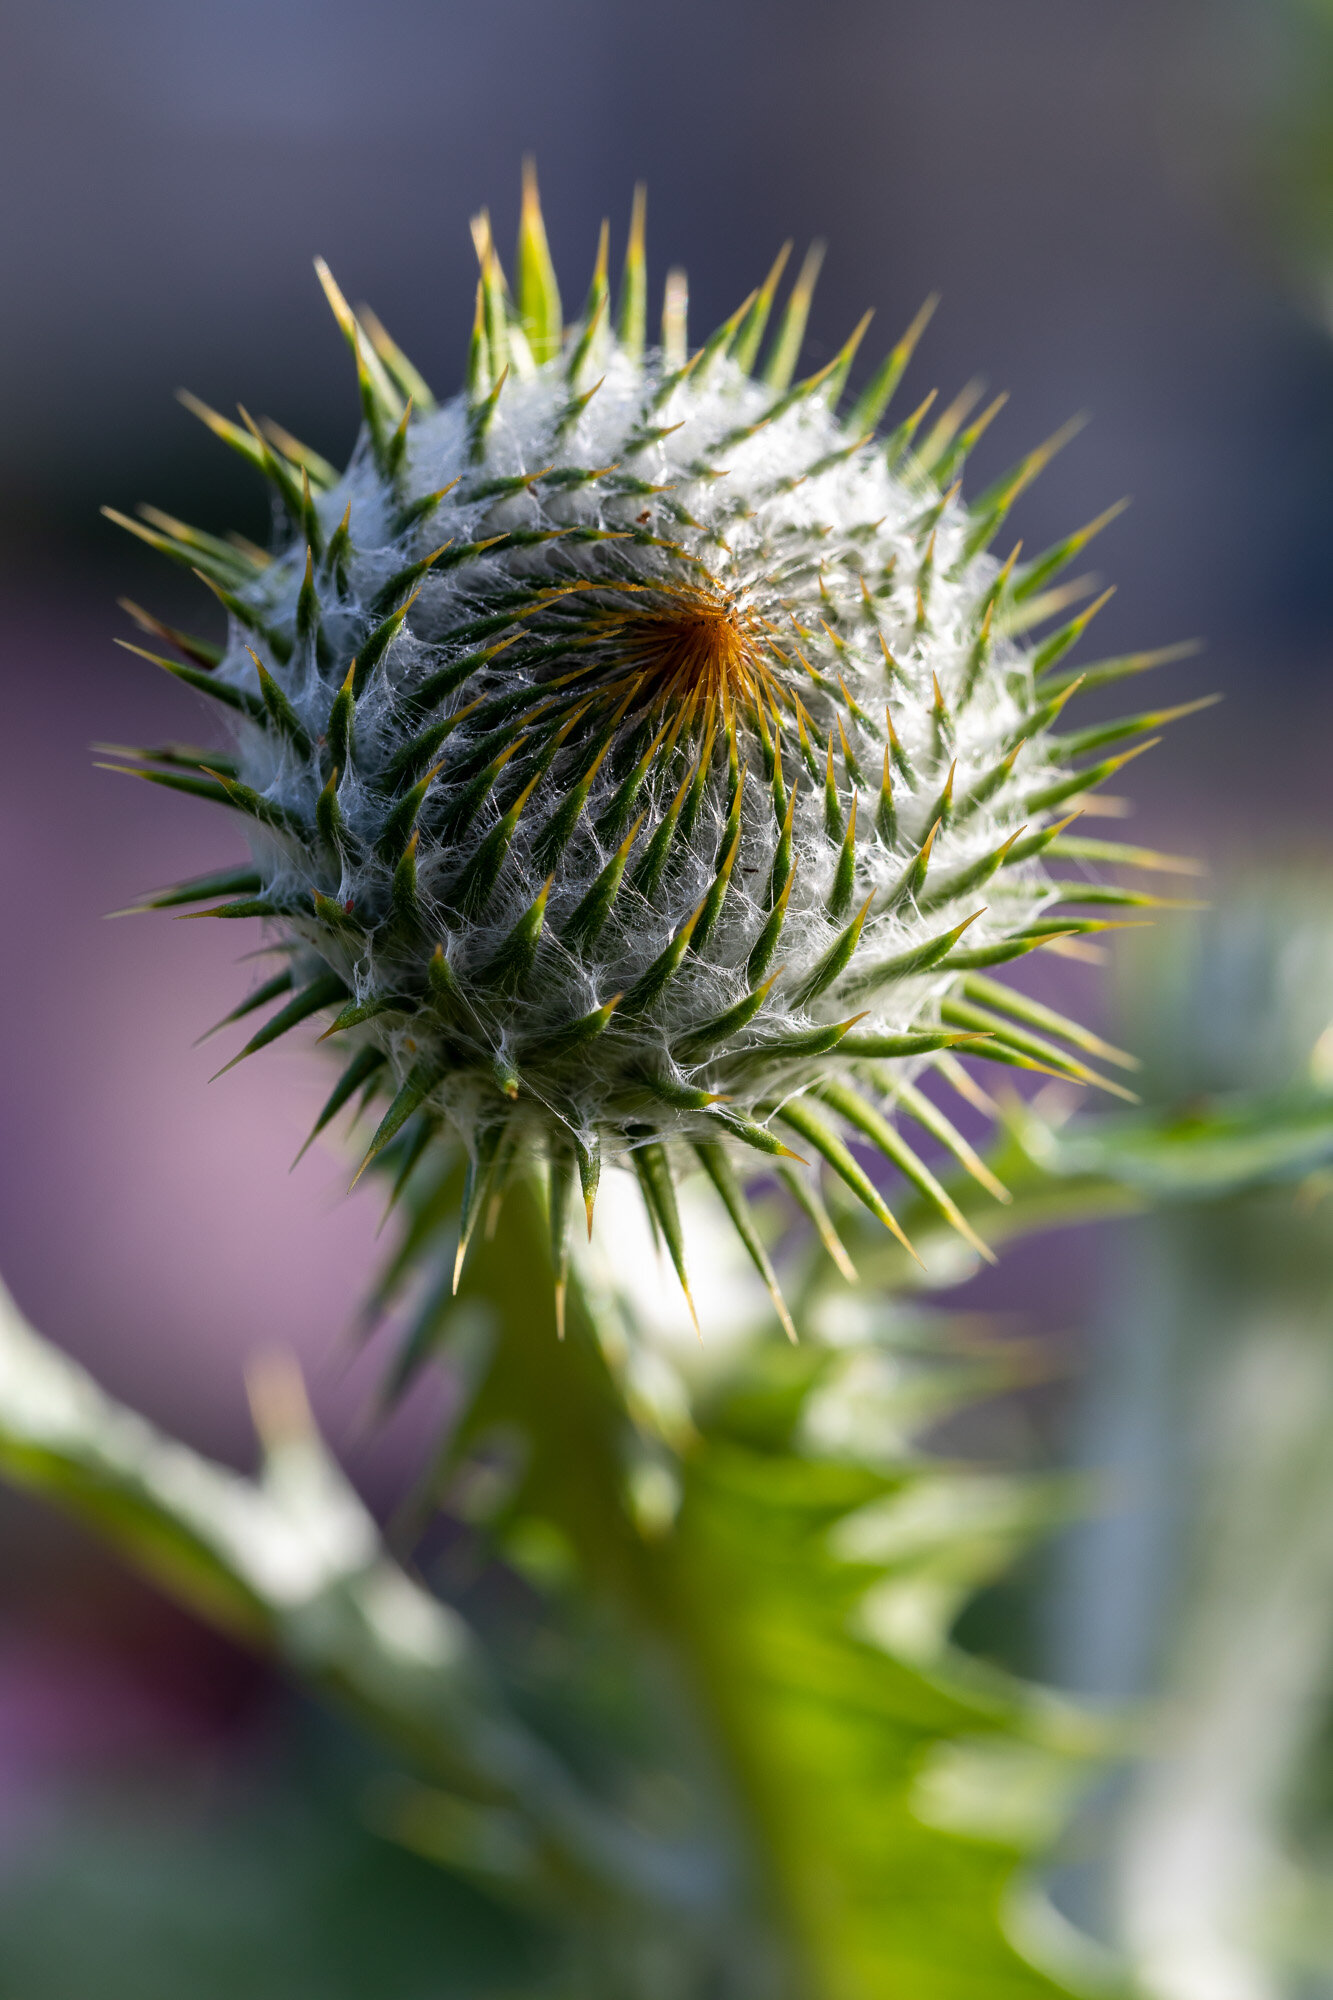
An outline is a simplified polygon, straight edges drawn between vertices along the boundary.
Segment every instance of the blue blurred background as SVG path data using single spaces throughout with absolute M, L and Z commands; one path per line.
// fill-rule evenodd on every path
M 1204 635 L 1208 652 L 1172 672 L 1169 700 L 1220 689 L 1229 696 L 1138 767 L 1136 836 L 1228 864 L 1318 850 L 1333 824 L 1328 768 L 1333 702 L 1333 359 L 1320 257 L 1320 8 L 1290 0 L 738 0 L 657 4 L 307 0 L 48 0 L 1 7 L 0 621 L 5 703 L 0 745 L 7 1186 L 0 1209 L 0 1264 L 27 1313 L 116 1392 L 198 1444 L 241 1463 L 248 1453 L 240 1363 L 279 1339 L 303 1356 L 321 1413 L 366 1489 L 387 1509 L 410 1477 L 431 1418 L 420 1401 L 385 1431 L 361 1421 L 371 1362 L 346 1345 L 350 1308 L 375 1252 L 372 1202 L 341 1202 L 341 1167 L 325 1155 L 286 1175 L 323 1088 L 305 1052 L 277 1053 L 206 1088 L 221 1044 L 190 1045 L 241 989 L 230 928 L 102 917 L 148 887 L 232 859 L 235 836 L 182 803 L 94 770 L 87 745 L 191 734 L 189 700 L 112 645 L 119 591 L 172 615 L 190 593 L 96 515 L 147 498 L 209 526 L 266 535 L 262 498 L 172 399 L 176 387 L 276 417 L 336 460 L 358 418 L 347 359 L 310 267 L 323 253 L 352 299 L 368 298 L 439 391 L 458 381 L 472 308 L 471 213 L 489 203 L 502 245 L 516 227 L 519 156 L 536 153 L 553 250 L 568 297 L 580 294 L 603 212 L 622 238 L 634 180 L 647 180 L 653 273 L 687 262 L 695 330 L 716 324 L 762 274 L 785 235 L 830 242 L 805 360 L 830 356 L 867 303 L 886 347 L 932 289 L 944 295 L 912 382 L 951 393 L 979 369 L 1012 400 L 976 459 L 981 483 L 1078 409 L 1094 420 L 1025 500 L 1020 530 L 1034 549 L 1129 492 L 1135 505 L 1096 548 L 1119 593 L 1100 617 L 1101 653 Z M 56 1917 L 76 1877 L 94 1937 L 138 1936 L 130 1846 L 165 1867 L 151 1828 L 249 1826 L 234 1789 L 302 1752 L 268 1679 L 45 1518 L 7 1501 L 0 1511 L 0 1878 L 0 1936 L 27 2000 L 79 1991 L 77 1947 Z M 1109 1335 L 1086 1300 L 1101 1289 L 1105 1245 L 1076 1237 L 1022 1252 L 975 1302 L 1018 1309 L 1077 1356 Z M 405 1860 L 382 1891 L 383 1925 L 430 1949 L 422 1886 Z M 264 1867 L 216 1860 L 256 1938 L 266 1936 Z M 157 1801 L 98 1845 L 89 1782 Z M 274 1993 L 359 1991 L 346 1968 L 301 1959 Z M 200 1913 L 193 1992 L 270 1991 L 205 1978 L 212 1918 Z M 1027 1416 L 1058 1447 L 1073 1397 L 1060 1391 Z M 271 1839 L 308 1793 L 295 1784 L 264 1809 Z M 419 1992 L 409 1947 L 385 1994 Z M 337 1867 L 371 1867 L 350 1825 Z M 1078 1673 L 1078 1645 L 1053 1648 Z

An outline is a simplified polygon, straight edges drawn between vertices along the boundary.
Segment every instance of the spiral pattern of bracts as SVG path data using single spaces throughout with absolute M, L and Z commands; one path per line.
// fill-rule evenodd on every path
M 648 348 L 641 195 L 612 319 L 605 228 L 582 314 L 566 329 L 532 177 L 527 178 L 513 293 L 483 217 L 474 225 L 481 270 L 465 392 L 441 406 L 371 313 L 353 314 L 326 269 L 320 276 L 354 356 L 366 422 L 345 473 L 277 427 L 192 408 L 272 484 L 283 524 L 269 553 L 150 511 L 124 525 L 197 572 L 228 612 L 228 643 L 218 648 L 129 608 L 171 656 L 133 647 L 224 707 L 235 726 L 235 753 L 147 750 L 124 769 L 229 807 L 249 822 L 251 864 L 150 897 L 141 908 L 209 902 L 201 916 L 266 919 L 286 964 L 227 1019 L 281 1001 L 241 1056 L 321 1013 L 347 1058 L 315 1131 L 358 1097 L 382 1100 L 365 1163 L 396 1146 L 400 1189 L 431 1143 L 448 1137 L 468 1152 L 458 1265 L 489 1197 L 537 1155 L 547 1160 L 558 1289 L 576 1181 L 590 1222 L 602 1160 L 630 1165 L 684 1283 L 674 1176 L 687 1158 L 705 1168 L 791 1329 L 743 1190 L 747 1165 L 781 1173 L 830 1241 L 813 1167 L 833 1173 L 899 1235 L 892 1207 L 853 1149 L 874 1148 L 982 1254 L 985 1249 L 921 1153 L 938 1147 L 1004 1195 L 918 1077 L 926 1065 L 976 1100 L 960 1054 L 1124 1089 L 1092 1065 L 1130 1059 L 992 978 L 990 970 L 1042 946 L 1077 952 L 1114 918 L 1077 911 L 1158 901 L 1144 891 L 1091 879 L 1091 864 L 1187 870 L 1188 863 L 1067 830 L 1090 794 L 1183 707 L 1068 732 L 1061 719 L 1070 697 L 1176 657 L 1183 647 L 1070 669 L 1065 660 L 1102 600 L 1059 623 L 1081 590 L 1054 580 L 1117 508 L 1030 562 L 991 553 L 1011 506 L 1063 440 L 1057 435 L 967 504 L 960 472 L 1000 401 L 975 415 L 975 392 L 879 428 L 929 312 L 924 310 L 844 411 L 861 326 L 824 369 L 794 380 L 817 257 L 773 316 L 786 253 L 728 321 L 690 351 L 681 274 L 668 275 L 660 346 Z

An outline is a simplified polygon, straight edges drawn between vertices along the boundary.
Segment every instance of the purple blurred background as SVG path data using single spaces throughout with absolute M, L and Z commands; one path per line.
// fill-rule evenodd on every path
M 1136 503 L 1096 553 L 1121 590 L 1100 618 L 1098 653 L 1206 635 L 1208 655 L 1173 671 L 1161 699 L 1229 693 L 1140 767 L 1138 833 L 1212 858 L 1288 851 L 1326 835 L 1333 609 L 1333 352 L 1280 243 L 1266 191 L 1293 56 L 1281 8 L 1216 0 L 847 0 L 661 4 L 303 0 L 50 0 L 2 9 L 0 255 L 9 303 L 0 327 L 0 600 L 5 698 L 0 774 L 3 838 L 6 1187 L 0 1213 L 0 1266 L 28 1314 L 118 1393 L 200 1445 L 243 1462 L 248 1450 L 240 1365 L 255 1348 L 281 1341 L 307 1363 L 318 1405 L 369 1491 L 388 1504 L 422 1447 L 422 1411 L 368 1440 L 356 1426 L 371 1371 L 342 1339 L 373 1252 L 374 1196 L 342 1202 L 340 1165 L 320 1152 L 286 1172 L 327 1084 L 304 1048 L 286 1047 L 206 1087 L 235 1041 L 191 1042 L 245 990 L 232 927 L 102 916 L 146 889 L 239 856 L 223 818 L 94 769 L 87 745 L 195 734 L 190 699 L 112 645 L 118 592 L 197 621 L 191 590 L 96 516 L 149 498 L 207 526 L 265 534 L 262 498 L 171 398 L 176 386 L 277 417 L 335 459 L 351 443 L 357 415 L 349 366 L 310 267 L 322 252 L 352 299 L 369 298 L 439 391 L 458 380 L 473 300 L 469 214 L 489 202 L 502 244 L 513 237 L 521 153 L 537 154 L 553 249 L 568 297 L 581 292 L 602 213 L 623 238 L 633 180 L 647 179 L 654 273 L 688 262 L 696 332 L 731 311 L 789 233 L 830 239 L 805 359 L 826 358 L 869 302 L 886 346 L 933 288 L 944 298 L 911 385 L 950 392 L 979 367 L 1012 399 L 974 468 L 982 482 L 1079 408 L 1095 419 L 1025 501 L 1020 530 L 1034 549 L 1127 492 Z M 6 1501 L 0 1509 L 0 1777 L 21 1790 L 57 1763 L 196 1725 L 201 1738 L 264 1708 L 263 1681 L 45 1519 Z M 1091 1266 L 1078 1246 L 1016 1257 L 996 1296 L 1069 1326 Z

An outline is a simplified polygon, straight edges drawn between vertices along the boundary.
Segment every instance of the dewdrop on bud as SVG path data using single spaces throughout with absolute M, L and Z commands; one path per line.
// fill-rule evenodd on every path
M 226 805 L 247 823 L 252 861 L 147 899 L 157 909 L 223 897 L 198 915 L 262 918 L 287 953 L 285 967 L 228 1019 L 279 1001 L 242 1056 L 316 1016 L 345 1064 L 315 1130 L 367 1091 L 380 1101 L 364 1164 L 395 1143 L 399 1188 L 420 1156 L 442 1142 L 467 1151 L 459 1268 L 482 1212 L 507 1179 L 546 1162 L 558 1287 L 578 1188 L 590 1219 L 603 1162 L 631 1167 L 683 1283 L 687 1275 L 673 1181 L 701 1163 L 791 1328 L 742 1188 L 747 1168 L 782 1172 L 837 1256 L 815 1175 L 829 1170 L 900 1237 L 893 1209 L 856 1154 L 872 1147 L 979 1252 L 985 1248 L 918 1149 L 943 1146 L 998 1197 L 1004 1193 L 948 1118 L 912 1081 L 927 1064 L 976 1097 L 955 1050 L 1118 1088 L 1087 1063 L 1126 1060 L 1077 1026 L 998 984 L 991 969 L 1104 924 L 1073 909 L 1154 899 L 1089 880 L 1088 860 L 1154 867 L 1170 859 L 1065 832 L 1077 805 L 1178 709 L 1069 733 L 1067 699 L 1185 651 L 1127 656 L 1076 674 L 1064 658 L 1099 605 L 1059 621 L 1081 591 L 1053 582 L 1110 513 L 1030 562 L 991 553 L 1012 504 L 1064 439 L 1040 446 L 968 504 L 958 486 L 965 458 L 1003 400 L 975 413 L 976 391 L 880 428 L 930 306 L 853 394 L 847 385 L 866 321 L 822 369 L 794 379 L 819 258 L 813 251 L 778 310 L 786 253 L 725 323 L 691 348 L 682 274 L 667 277 L 660 346 L 647 343 L 642 191 L 613 306 L 604 226 L 586 302 L 567 330 L 532 176 L 527 174 L 512 290 L 483 214 L 473 228 L 481 268 L 464 392 L 441 405 L 371 313 L 353 314 L 326 268 L 319 275 L 354 357 L 365 425 L 344 473 L 276 426 L 190 407 L 272 484 L 282 519 L 271 554 L 149 511 L 123 525 L 199 574 L 228 612 L 222 649 L 133 613 L 176 656 L 145 655 L 220 705 L 234 726 L 235 754 L 143 751 L 133 774 Z

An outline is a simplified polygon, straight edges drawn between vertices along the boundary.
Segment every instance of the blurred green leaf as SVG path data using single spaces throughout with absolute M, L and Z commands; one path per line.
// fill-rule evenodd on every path
M 1110 1114 L 1052 1129 L 1033 1117 L 1015 1122 L 1016 1137 L 1033 1165 L 1060 1179 L 1099 1180 L 1131 1187 L 1156 1200 L 1212 1200 L 1274 1182 L 1299 1180 L 1333 1161 L 1333 1097 L 1310 1092 L 1275 1096 L 1210 1099 L 1156 1113 Z
M 966 1175 L 952 1175 L 945 1184 L 958 1205 L 993 1244 L 1057 1227 L 1137 1213 L 1159 1202 L 1213 1202 L 1276 1184 L 1301 1182 L 1333 1165 L 1333 1095 L 1307 1087 L 1274 1092 L 1202 1097 L 1181 1105 L 1051 1118 L 1040 1107 L 1010 1099 L 998 1143 L 986 1159 L 1013 1199 L 1000 1207 Z M 926 1283 L 950 1285 L 969 1275 L 975 1263 L 962 1244 L 942 1229 L 930 1204 L 920 1200 L 900 1211 L 905 1228 L 926 1261 Z M 847 1220 L 855 1260 L 866 1284 L 894 1291 L 919 1286 L 922 1275 L 897 1246 L 850 1215 Z
M 956 1652 L 947 1637 L 958 1606 L 1069 1506 L 1057 1485 L 969 1472 L 908 1452 L 869 1464 L 860 1434 L 832 1404 L 860 1411 L 868 1390 L 863 1354 L 773 1348 L 746 1355 L 696 1413 L 701 1439 L 684 1461 L 684 1503 L 668 1555 L 674 1601 L 727 1742 L 815 1992 L 855 2000 L 900 1992 L 917 1996 L 1036 1996 L 1069 1990 L 1027 1961 L 1014 1921 L 1024 1855 L 1047 1837 L 1108 1746 L 1105 1731 L 1061 1702 Z M 1043 1806 L 1029 1774 L 1027 1810 L 987 1792 L 968 1801 L 956 1781 L 939 1807 L 961 1744 L 992 1758 L 995 1770 L 1042 1772 Z M 892 1434 L 893 1380 L 911 1428 L 920 1418 L 922 1386 L 910 1369 L 881 1383 L 877 1442 Z M 836 1437 L 843 1447 L 835 1458 L 815 1440 Z M 946 1385 L 957 1363 L 938 1370 Z

